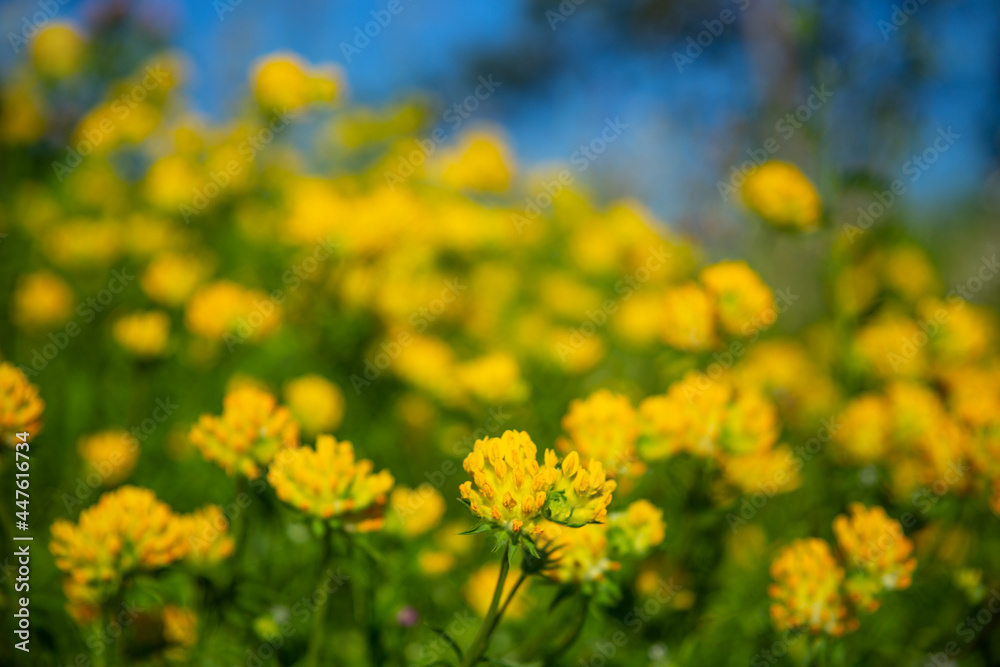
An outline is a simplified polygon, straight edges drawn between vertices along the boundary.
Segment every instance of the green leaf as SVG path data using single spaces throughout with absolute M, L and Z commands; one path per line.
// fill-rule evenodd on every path
M 447 631 L 442 628 L 434 627 L 429 628 L 436 633 L 450 646 L 457 656 L 460 662 L 464 660 L 464 655 L 460 647 Z
M 459 535 L 469 535 L 487 532 L 491 530 L 491 525 L 486 523 L 481 523 L 476 527 L 472 529 L 459 533 Z

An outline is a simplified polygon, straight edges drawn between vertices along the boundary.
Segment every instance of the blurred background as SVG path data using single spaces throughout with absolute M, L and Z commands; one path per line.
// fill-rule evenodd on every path
M 822 187 L 857 185 L 861 195 L 899 177 L 906 161 L 928 148 L 940 128 L 951 128 L 960 137 L 927 171 L 896 210 L 915 225 L 954 228 L 959 217 L 997 204 L 1000 75 L 999 12 L 991 0 L 832 1 L 728 0 L 705 2 L 584 0 L 448 3 L 432 0 L 399 0 L 399 13 L 387 14 L 388 1 L 338 3 L 219 0 L 204 2 L 53 1 L 59 19 L 75 20 L 90 33 L 104 33 L 106 68 L 128 67 L 138 54 L 173 46 L 184 53 L 189 69 L 184 91 L 191 105 L 213 121 L 230 116 L 246 88 L 248 62 L 279 49 L 294 50 L 314 62 L 332 62 L 344 68 L 352 101 L 373 106 L 420 98 L 449 133 L 453 127 L 439 116 L 474 92 L 481 75 L 501 84 L 463 123 L 503 127 L 521 165 L 568 162 L 573 152 L 596 136 L 610 117 L 630 126 L 583 175 L 600 195 L 637 197 L 677 228 L 723 243 L 744 230 L 717 185 L 772 136 L 780 145 L 773 157 L 798 163 Z M 39 0 L 5 1 L 0 16 L 7 42 L 40 10 Z M 785 119 L 809 101 L 811 87 L 828 94 L 802 122 Z M 0 51 L 0 64 L 7 71 L 17 59 L 14 47 Z

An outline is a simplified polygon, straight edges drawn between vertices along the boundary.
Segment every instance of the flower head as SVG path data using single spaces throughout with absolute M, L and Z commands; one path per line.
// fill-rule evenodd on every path
M 340 71 L 334 66 L 312 67 L 295 54 L 285 52 L 272 54 L 259 60 L 252 75 L 252 82 L 257 103 L 265 110 L 296 110 L 312 102 L 325 102 L 332 101 L 341 94 L 342 85 Z
M 642 558 L 665 539 L 665 524 L 663 520 L 663 511 L 645 499 L 640 499 L 631 503 L 626 510 L 613 513 L 609 516 L 608 525 L 609 540 L 612 544 L 612 551 L 617 554 Z
M 777 161 L 770 161 L 762 165 L 747 178 L 742 188 L 743 199 L 749 208 L 776 227 L 810 231 L 819 226 L 822 206 L 819 196 L 814 186 L 798 168 L 791 164 Z
M 822 632 L 837 637 L 852 627 L 847 618 L 848 610 L 841 594 L 844 572 L 835 559 L 826 541 L 816 538 L 809 538 L 796 541 L 781 551 L 771 565 L 771 574 L 775 582 L 769 587 L 769 594 L 773 601 L 769 612 L 777 630 L 798 629 L 807 629 L 814 633 Z
M 27 432 L 31 438 L 41 430 L 41 417 L 46 403 L 39 398 L 37 387 L 31 384 L 23 372 L 11 363 L 3 362 L 0 366 L 0 438 L 2 442 L 12 446 L 18 440 L 15 434 Z
M 402 486 L 394 488 L 389 498 L 390 511 L 387 520 L 387 528 L 410 537 L 418 536 L 436 527 L 444 514 L 446 509 L 445 499 L 431 484 L 426 483 L 415 489 Z
M 562 426 L 570 436 L 569 440 L 559 439 L 556 446 L 565 453 L 575 450 L 585 462 L 596 460 L 601 462 L 611 476 L 623 473 L 636 463 L 635 444 L 640 432 L 638 417 L 628 398 L 604 389 L 595 392 L 585 399 L 572 400 L 568 413 L 563 417 Z
M 849 509 L 850 515 L 840 515 L 834 520 L 833 527 L 840 548 L 849 563 L 859 570 L 863 578 L 876 582 L 875 592 L 882 590 L 901 590 L 909 587 L 917 561 L 912 557 L 913 543 L 906 538 L 899 522 L 890 518 L 882 507 L 867 508 L 860 503 L 852 503 Z
M 129 477 L 135 468 L 139 454 L 137 440 L 125 431 L 111 429 L 81 438 L 78 444 L 78 451 L 86 463 L 89 475 L 97 474 L 101 485 L 109 487 L 115 486 Z
M 323 519 L 334 519 L 343 522 L 347 529 L 365 532 L 381 529 L 384 521 L 383 510 L 389 493 L 395 481 L 387 469 L 373 474 L 373 462 L 367 459 L 356 460 L 352 443 L 347 441 L 338 442 L 332 435 L 322 435 L 317 438 L 316 449 L 305 447 L 286 451 L 277 457 L 268 474 L 268 480 L 281 500 L 303 511 Z
M 228 393 L 224 400 L 224 408 L 221 416 L 203 415 L 189 433 L 189 439 L 202 453 L 205 458 L 223 467 L 229 475 L 241 474 L 252 479 L 260 475 L 260 467 L 266 467 L 280 450 L 299 447 L 299 428 L 287 408 L 278 406 L 272 395 L 252 385 L 243 385 Z
M 112 333 L 116 342 L 132 355 L 142 358 L 150 358 L 160 356 L 166 347 L 168 340 L 170 328 L 170 320 L 168 315 L 160 310 L 141 313 L 136 313 L 122 317 L 113 326 Z
M 60 277 L 48 271 L 39 271 L 23 276 L 18 280 L 13 297 L 13 319 L 21 328 L 33 330 L 59 326 L 68 320 L 72 313 L 73 305 L 73 292 L 67 283 Z
M 311 374 L 289 381 L 283 389 L 287 405 L 306 433 L 313 435 L 322 432 L 331 432 L 340 426 L 344 413 L 344 395 L 339 387 L 320 375 Z
M 543 571 L 546 576 L 560 583 L 572 583 L 589 588 L 604 580 L 608 572 L 620 569 L 620 564 L 612 559 L 609 549 L 607 525 L 597 524 L 576 528 L 569 528 L 558 524 L 546 523 L 539 541 L 545 552 L 551 555 L 553 566 L 547 568 Z
M 680 350 L 699 351 L 710 349 L 717 343 L 714 324 L 715 310 L 711 296 L 694 282 L 689 282 L 669 289 L 665 293 L 662 304 L 661 339 L 667 344 Z
M 169 506 L 158 500 L 151 490 L 131 486 L 125 486 L 101 496 L 97 504 L 83 511 L 77 524 L 64 520 L 57 520 L 52 526 L 50 548 L 58 568 L 65 573 L 64 589 L 69 600 L 80 612 L 100 605 L 117 593 L 124 578 L 136 572 L 154 570 L 168 565 L 184 557 L 188 551 L 188 543 L 184 536 L 183 526 Z
M 732 336 L 743 336 L 771 325 L 776 314 L 773 295 L 770 289 L 755 271 L 742 261 L 727 261 L 708 266 L 700 274 L 701 282 L 714 300 L 716 313 L 723 329 Z
M 546 469 L 559 471 L 551 490 L 549 503 L 546 507 L 546 515 L 553 521 L 570 526 L 577 527 L 592 523 L 603 523 L 607 517 L 607 508 L 612 499 L 612 494 L 617 486 L 616 481 L 607 479 L 603 465 L 598 459 L 591 459 L 589 466 L 584 468 L 576 451 L 571 452 L 557 465 L 555 453 L 548 449 L 545 454 Z
M 183 532 L 187 540 L 189 549 L 186 558 L 187 562 L 197 568 L 203 568 L 217 563 L 229 557 L 234 551 L 235 543 L 228 531 L 229 523 L 221 509 L 215 505 L 208 505 L 190 514 L 179 516 Z
M 460 485 L 460 494 L 473 513 L 485 521 L 513 533 L 519 533 L 523 530 L 535 534 L 540 532 L 537 522 L 542 518 L 543 508 L 559 473 L 549 466 L 541 467 L 537 460 L 537 447 L 526 432 L 506 431 L 501 436 L 475 441 L 473 451 L 464 459 L 463 467 L 473 479 Z

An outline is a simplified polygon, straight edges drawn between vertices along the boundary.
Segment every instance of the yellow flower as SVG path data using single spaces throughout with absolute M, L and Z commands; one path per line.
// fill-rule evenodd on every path
M 9 362 L 1 362 L 0 367 L 0 425 L 2 442 L 11 446 L 20 441 L 15 434 L 28 432 L 28 441 L 42 429 L 41 417 L 46 403 L 39 398 L 37 386 L 31 384 L 21 370 Z
M 852 503 L 849 508 L 850 515 L 840 515 L 834 520 L 833 527 L 839 547 L 849 562 L 866 576 L 877 582 L 880 590 L 902 590 L 910 587 L 913 572 L 916 567 L 916 560 L 912 557 L 913 543 L 906 538 L 898 521 L 890 518 L 882 507 L 867 508 L 859 503 Z
M 504 352 L 494 352 L 460 364 L 455 369 L 456 379 L 463 388 L 480 400 L 488 403 L 499 404 L 510 402 L 520 402 L 526 398 L 528 391 L 526 383 L 521 378 L 519 365 L 513 356 Z
M 631 503 L 625 511 L 612 513 L 608 520 L 608 533 L 615 553 L 641 559 L 665 539 L 665 524 L 662 511 L 647 500 L 641 499 Z
M 244 287 L 231 281 L 221 280 L 202 287 L 193 295 L 188 303 L 185 315 L 186 326 L 191 332 L 212 340 L 226 340 L 231 346 L 233 338 L 241 342 L 246 340 L 257 341 L 269 335 L 279 326 L 282 318 L 282 307 L 266 293 Z
M 716 343 L 714 327 L 715 312 L 712 299 L 706 291 L 693 282 L 667 289 L 663 298 L 660 336 L 665 343 L 677 349 L 691 351 L 700 351 L 712 348 Z
M 168 306 L 179 306 L 187 300 L 204 278 L 207 272 L 204 262 L 189 256 L 168 252 L 157 254 L 149 264 L 141 278 L 141 287 L 150 299 Z
M 420 570 L 426 575 L 432 577 L 441 575 L 451 570 L 455 563 L 455 557 L 452 553 L 434 550 L 424 550 L 419 553 L 417 562 Z
M 410 537 L 419 536 L 436 527 L 445 513 L 446 505 L 444 498 L 432 485 L 426 483 L 415 489 L 402 486 L 394 488 L 389 498 L 390 511 L 387 520 L 389 529 Z
M 714 301 L 715 311 L 723 328 L 732 336 L 748 336 L 770 327 L 775 321 L 777 314 L 774 308 L 774 299 L 771 290 L 745 262 L 740 261 L 719 262 L 703 269 L 700 275 L 701 282 Z
M 858 331 L 853 342 L 853 352 L 858 366 L 866 372 L 882 378 L 907 377 L 921 377 L 926 369 L 926 341 L 924 332 L 912 319 L 894 314 L 885 314 L 877 318 Z
M 588 467 L 584 468 L 576 451 L 570 452 L 558 467 L 554 451 L 547 450 L 545 454 L 546 469 L 559 471 L 556 481 L 551 489 L 549 502 L 546 508 L 546 516 L 553 521 L 570 526 L 577 527 L 592 523 L 603 523 L 607 517 L 607 509 L 617 484 L 614 480 L 607 480 L 602 462 L 592 458 Z
M 32 61 L 37 71 L 45 76 L 53 78 L 63 78 L 78 71 L 83 62 L 85 49 L 85 44 L 78 31 L 70 24 L 62 22 L 53 22 L 41 30 L 32 45 Z
M 797 470 L 798 460 L 787 447 L 780 446 L 768 451 L 727 458 L 722 462 L 723 474 L 728 482 L 744 493 L 763 491 L 769 495 L 790 492 L 798 488 L 802 482 Z
M 45 271 L 40 271 L 20 277 L 13 296 L 13 319 L 22 328 L 34 330 L 61 325 L 67 321 L 72 314 L 73 302 L 73 292 L 67 283 L 55 274 Z
M 783 549 L 771 564 L 771 576 L 775 581 L 769 588 L 769 594 L 773 601 L 770 608 L 770 615 L 777 630 L 807 629 L 813 633 L 823 633 L 837 637 L 856 627 L 856 621 L 847 618 L 848 611 L 841 593 L 845 570 L 838 565 L 826 541 L 816 538 L 809 538 L 796 541 Z
M 571 583 L 585 587 L 604 580 L 608 572 L 620 569 L 620 564 L 613 560 L 610 555 L 607 535 L 608 527 L 604 524 L 594 524 L 576 528 L 569 528 L 558 524 L 546 523 L 539 542 L 551 555 L 555 566 L 544 571 L 545 575 L 559 583 Z
M 124 430 L 109 430 L 81 438 L 78 444 L 78 451 L 86 463 L 88 480 L 96 473 L 101 485 L 109 487 L 115 486 L 129 477 L 134 470 L 139 456 L 138 441 Z
M 463 468 L 473 479 L 460 485 L 460 494 L 472 512 L 483 520 L 513 533 L 527 532 L 535 536 L 541 530 L 536 524 L 541 519 L 544 506 L 558 475 L 554 468 L 540 466 L 537 460 L 537 447 L 526 432 L 504 431 L 501 437 L 487 438 L 475 441 L 473 451 L 464 459 Z
M 168 342 L 170 327 L 170 317 L 162 311 L 149 311 L 126 315 L 117 320 L 113 326 L 112 333 L 117 343 L 132 355 L 141 358 L 150 358 L 162 355 Z
M 387 469 L 373 474 L 373 461 L 366 459 L 356 461 L 353 446 L 349 441 L 338 442 L 332 435 L 322 435 L 317 438 L 315 450 L 307 447 L 286 451 L 277 457 L 268 474 L 268 480 L 275 490 L 278 498 L 302 511 L 324 519 L 343 521 L 348 529 L 367 532 L 381 529 L 384 521 L 383 510 L 387 496 L 395 481 Z
M 190 649 L 196 645 L 198 619 L 195 610 L 170 605 L 166 605 L 162 610 L 163 638 L 167 645 L 165 653 L 168 660 L 179 662 L 187 662 L 190 654 Z
M 222 510 L 217 505 L 208 505 L 192 513 L 178 518 L 187 541 L 189 550 L 185 560 L 196 568 L 203 568 L 217 563 L 229 557 L 233 552 L 235 545 L 233 538 L 228 533 L 229 524 Z
M 854 462 L 868 463 L 881 460 L 886 454 L 889 443 L 891 424 L 889 405 L 883 397 L 875 394 L 863 394 L 854 398 L 845 408 L 840 416 L 841 426 L 833 435 L 840 447 L 845 459 Z
M 305 433 L 312 435 L 336 430 L 341 424 L 344 413 L 344 395 L 339 387 L 320 375 L 311 374 L 289 381 L 284 388 L 284 394 L 288 407 L 301 425 Z
M 462 590 L 464 596 L 471 610 L 481 618 L 485 618 L 490 606 L 491 600 L 499 578 L 500 567 L 499 563 L 489 563 L 478 570 L 470 576 Z M 521 618 L 528 609 L 528 599 L 523 593 L 523 587 L 518 591 L 520 595 L 512 599 L 505 613 L 506 618 Z M 503 592 L 504 600 L 511 594 L 516 582 L 516 577 L 510 576 L 506 578 Z
M 65 574 L 64 589 L 71 604 L 77 606 L 83 617 L 87 615 L 84 610 L 99 607 L 115 595 L 126 577 L 137 572 L 157 570 L 182 558 L 187 554 L 188 545 L 178 518 L 166 504 L 158 500 L 152 491 L 131 486 L 125 486 L 101 496 L 97 504 L 81 512 L 78 523 L 61 520 L 52 523 L 50 548 L 58 568 Z
M 251 75 L 256 101 L 263 109 L 281 111 L 299 109 L 312 102 L 329 102 L 337 98 L 343 86 L 339 69 L 332 65 L 327 65 L 313 69 L 296 54 L 284 52 L 267 55 L 256 62 Z
M 557 439 L 557 447 L 565 454 L 575 449 L 585 462 L 595 459 L 601 462 L 611 476 L 625 473 L 636 464 L 635 444 L 640 432 L 638 417 L 628 398 L 602 388 L 585 399 L 572 400 L 567 413 L 563 418 L 562 427 L 569 435 L 569 439 Z
M 810 232 L 819 226 L 822 206 L 820 198 L 814 186 L 798 168 L 790 164 L 777 161 L 769 161 L 761 166 L 748 177 L 742 187 L 742 195 L 747 206 L 771 224 L 780 228 L 790 228 Z
M 512 160 L 508 150 L 499 137 L 477 131 L 463 138 L 460 145 L 441 154 L 439 160 L 443 166 L 442 180 L 446 185 L 458 189 L 468 189 L 492 192 L 503 192 L 509 187 L 512 169 Z
M 189 439 L 201 452 L 205 458 L 218 464 L 231 476 L 239 474 L 253 479 L 260 475 L 260 467 L 266 467 L 281 450 L 298 448 L 299 444 L 299 427 L 287 408 L 277 406 L 275 398 L 267 392 L 250 385 L 244 385 L 226 394 L 222 416 L 202 415 L 189 434 Z

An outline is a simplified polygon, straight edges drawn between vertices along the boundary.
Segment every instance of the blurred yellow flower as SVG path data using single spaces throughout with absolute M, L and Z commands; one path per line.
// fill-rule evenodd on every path
M 22 328 L 33 330 L 59 326 L 65 323 L 72 316 L 73 302 L 73 291 L 63 279 L 52 273 L 45 271 L 39 271 L 22 276 L 18 281 L 13 297 L 13 319 Z
M 315 435 L 321 432 L 331 432 L 339 427 L 343 418 L 345 401 L 343 393 L 339 387 L 320 375 L 310 374 L 289 381 L 284 388 L 284 395 L 287 406 L 300 424 L 304 433 L 311 435 Z
M 45 404 L 39 397 L 37 387 L 29 382 L 26 376 L 19 368 L 8 362 L 1 362 L 0 367 L 0 435 L 3 443 L 13 447 L 20 440 L 15 434 L 29 433 L 28 441 L 42 429 L 41 419 Z
M 769 594 L 773 601 L 770 608 L 770 615 L 777 631 L 801 629 L 838 637 L 856 627 L 856 620 L 848 618 L 848 610 L 841 593 L 845 572 L 837 563 L 826 541 L 815 538 L 796 540 L 780 552 L 771 565 L 771 575 L 775 581 L 769 588 Z
M 563 429 L 569 434 L 569 439 L 561 438 L 555 443 L 560 452 L 567 453 L 574 449 L 588 465 L 591 460 L 599 460 L 611 476 L 625 473 L 637 464 L 635 444 L 639 434 L 639 425 L 636 412 L 628 398 L 602 388 L 585 399 L 571 400 L 568 411 L 562 420 Z
M 312 102 L 331 102 L 343 93 L 342 75 L 339 68 L 334 65 L 325 65 L 313 68 L 296 54 L 288 52 L 280 52 L 271 54 L 260 59 L 252 66 L 251 77 L 256 102 L 264 109 L 276 111 L 297 110 Z
M 411 537 L 422 535 L 438 525 L 446 510 L 445 498 L 431 485 L 426 483 L 415 489 L 403 486 L 394 487 L 389 499 L 390 510 L 387 517 L 387 529 Z
M 742 187 L 742 195 L 747 206 L 775 227 L 810 231 L 816 229 L 820 223 L 822 204 L 818 193 L 813 185 L 797 167 L 791 164 L 777 161 L 769 161 L 757 168 L 746 180 Z
M 299 445 L 299 426 L 286 407 L 277 406 L 275 398 L 267 392 L 250 385 L 245 385 L 229 392 L 224 399 L 224 406 L 222 416 L 202 415 L 189 433 L 189 439 L 201 452 L 205 458 L 218 464 L 231 476 L 242 475 L 254 480 L 281 450 L 296 449 Z
M 442 174 L 441 179 L 447 186 L 457 189 L 467 189 L 491 192 L 502 192 L 508 190 L 513 170 L 510 152 L 498 136 L 482 132 L 473 132 L 463 137 L 457 147 L 442 151 L 439 157 Z
M 63 78 L 77 72 L 83 64 L 86 45 L 78 30 L 73 25 L 63 22 L 51 22 L 40 31 L 32 44 L 31 53 L 33 65 L 40 74 L 53 78 Z
M 527 397 L 528 389 L 527 385 L 521 377 L 519 365 L 515 357 L 505 352 L 493 352 L 481 357 L 458 364 L 455 371 L 457 381 L 464 389 L 481 401 L 491 404 L 502 404 L 510 402 L 521 402 Z
M 586 586 L 604 580 L 608 572 L 620 569 L 620 564 L 613 560 L 610 555 L 607 535 L 608 527 L 602 523 L 575 528 L 570 528 L 558 524 L 546 523 L 539 542 L 550 554 L 556 566 L 544 571 L 545 575 L 559 583 L 570 583 Z
M 87 480 L 93 475 L 97 476 L 102 486 L 114 487 L 129 477 L 136 467 L 139 455 L 138 441 L 124 430 L 111 429 L 81 438 L 77 446 L 78 451 L 86 466 Z
M 170 252 L 166 252 L 157 255 L 152 259 L 140 279 L 140 285 L 149 298 L 164 305 L 176 307 L 184 303 L 191 295 L 206 276 L 208 272 L 204 262 L 186 255 Z
M 57 520 L 51 525 L 52 539 L 49 546 L 57 566 L 64 574 L 64 589 L 68 600 L 83 614 L 87 608 L 99 607 L 116 594 L 127 576 L 143 570 L 155 570 L 183 558 L 187 553 L 188 545 L 178 518 L 166 504 L 158 500 L 152 491 L 131 486 L 125 486 L 101 496 L 97 504 L 83 511 L 75 524 L 66 520 Z
M 860 503 L 852 503 L 849 508 L 850 515 L 838 515 L 832 524 L 838 544 L 849 564 L 861 572 L 863 576 L 877 583 L 877 590 L 900 590 L 908 588 L 912 581 L 912 574 L 916 567 L 916 559 L 912 557 L 914 544 L 906 538 L 899 522 L 890 518 L 882 507 L 867 508 Z
M 204 568 L 215 564 L 229 557 L 234 551 L 235 543 L 228 531 L 230 525 L 220 507 L 213 505 L 208 505 L 190 514 L 180 516 L 179 520 L 188 545 L 187 562 L 198 568 Z
M 127 315 L 120 318 L 113 324 L 112 333 L 115 341 L 131 354 L 140 358 L 149 358 L 161 356 L 166 348 L 169 336 L 170 326 L 170 317 L 162 311 L 149 311 Z
M 167 604 L 162 610 L 163 638 L 168 646 L 165 652 L 166 657 L 170 660 L 178 662 L 187 662 L 191 650 L 197 643 L 197 632 L 198 618 L 195 610 Z
M 186 326 L 191 332 L 212 340 L 225 340 L 230 347 L 236 342 L 255 341 L 265 338 L 281 325 L 283 307 L 264 292 L 251 289 L 227 280 L 220 280 L 202 287 L 193 295 L 187 305 L 185 316 Z
M 470 575 L 462 590 L 464 598 L 472 611 L 481 618 L 485 618 L 490 606 L 491 600 L 499 579 L 500 565 L 496 563 L 489 563 Z M 506 618 L 520 618 L 528 611 L 529 605 L 528 599 L 523 593 L 523 589 L 518 590 L 519 595 L 512 599 L 504 614 Z M 504 586 L 503 593 L 504 599 L 508 598 L 516 583 L 516 577 L 507 577 Z
M 612 513 L 608 518 L 608 533 L 614 552 L 636 558 L 644 557 L 664 540 L 666 524 L 663 520 L 663 511 L 647 500 L 641 499 L 631 503 L 626 510 Z
M 714 301 L 715 311 L 724 330 L 731 335 L 746 337 L 767 329 L 773 324 L 777 317 L 773 295 L 770 289 L 746 263 L 741 261 L 730 261 L 714 264 L 703 269 L 700 275 L 701 282 Z
M 707 292 L 693 282 L 690 282 L 668 289 L 663 296 L 660 336 L 665 343 L 677 349 L 691 351 L 700 351 L 712 348 L 716 343 L 714 324 L 715 314 L 713 300 Z
M 322 435 L 317 438 L 316 449 L 305 447 L 285 451 L 277 456 L 268 474 L 268 480 L 281 500 L 302 511 L 323 519 L 335 519 L 344 524 L 345 529 L 366 532 L 382 529 L 384 521 L 383 512 L 387 496 L 395 481 L 387 469 L 373 474 L 373 461 L 366 459 L 356 461 L 352 443 L 348 441 L 339 442 L 331 435 Z

